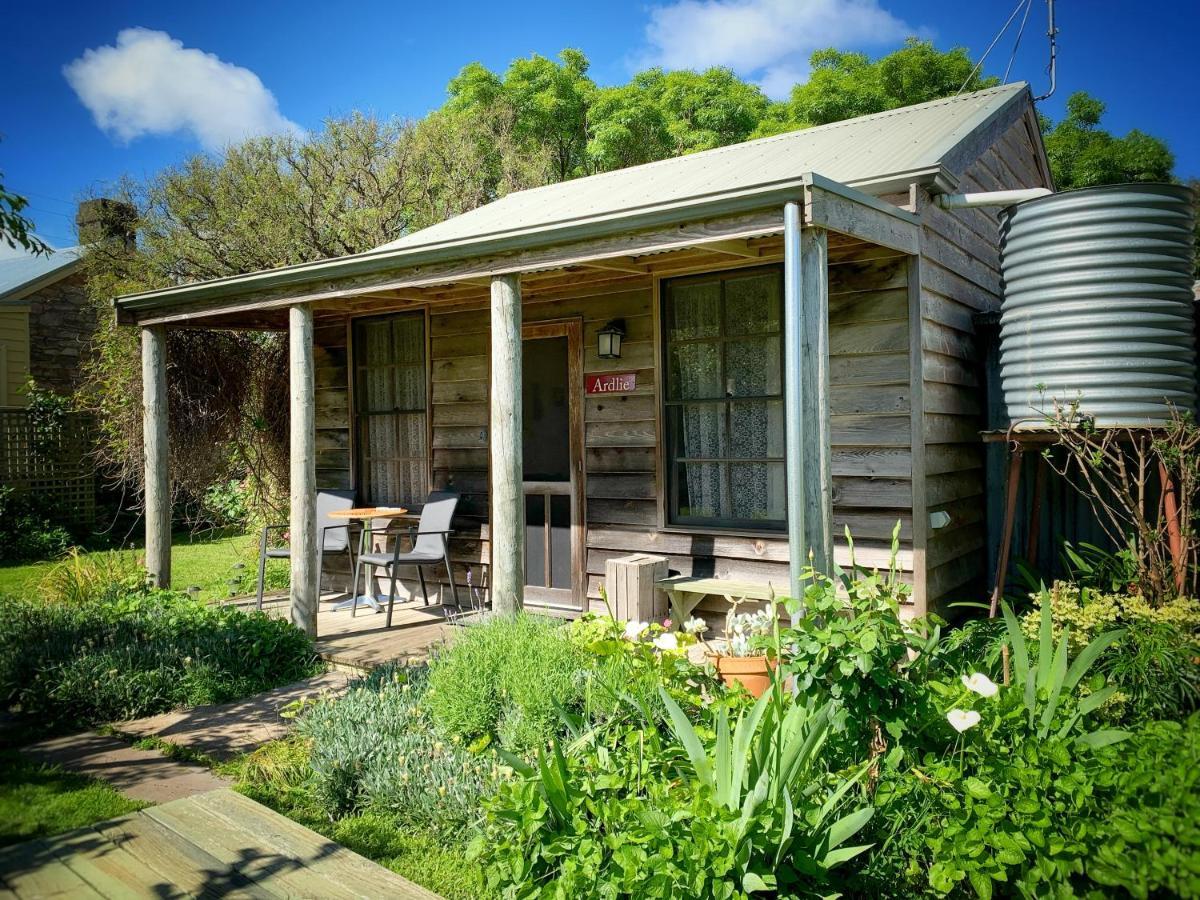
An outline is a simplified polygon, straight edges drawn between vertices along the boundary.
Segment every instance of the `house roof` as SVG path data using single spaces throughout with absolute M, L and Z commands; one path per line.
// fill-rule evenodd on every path
M 31 255 L 0 259 L 0 304 L 17 302 L 41 288 L 57 281 L 73 272 L 82 258 L 82 247 L 73 247 L 54 251 L 46 255 Z
M 911 183 L 953 182 L 942 165 L 957 147 L 1030 93 L 1027 84 L 1021 82 L 993 88 L 511 194 L 486 205 L 362 253 L 118 297 L 117 306 L 131 311 L 161 308 L 185 300 L 210 300 L 264 290 L 486 256 L 620 234 L 634 230 L 741 213 L 783 203 L 818 178 L 877 194 L 903 189 Z
M 800 172 L 816 172 L 828 179 L 872 193 L 904 188 L 913 181 L 937 172 L 945 155 L 1027 87 L 1024 83 L 1016 83 L 709 150 L 509 194 L 491 203 L 380 246 L 380 250 L 412 248 L 477 236 L 511 233 L 635 211 L 652 203 L 656 206 L 738 190 L 747 190 L 795 177 Z

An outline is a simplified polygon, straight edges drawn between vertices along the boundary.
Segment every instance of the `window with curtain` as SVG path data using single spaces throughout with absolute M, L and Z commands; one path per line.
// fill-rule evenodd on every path
M 667 503 L 669 524 L 762 530 L 786 528 L 784 438 L 782 323 L 782 267 L 775 266 L 667 280 L 662 285 Z
M 424 501 L 428 488 L 428 447 L 425 315 L 419 312 L 356 320 L 354 324 L 355 418 L 359 492 L 362 501 L 373 505 L 404 505 Z

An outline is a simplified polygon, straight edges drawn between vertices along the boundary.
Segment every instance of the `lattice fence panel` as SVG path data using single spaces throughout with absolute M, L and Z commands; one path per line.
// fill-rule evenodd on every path
M 0 485 L 12 487 L 19 492 L 36 494 L 66 524 L 92 525 L 96 515 L 96 487 L 94 467 L 89 455 L 93 431 L 91 417 L 77 413 L 67 414 L 59 427 L 47 428 L 37 422 L 27 409 L 3 408 L 0 412 Z

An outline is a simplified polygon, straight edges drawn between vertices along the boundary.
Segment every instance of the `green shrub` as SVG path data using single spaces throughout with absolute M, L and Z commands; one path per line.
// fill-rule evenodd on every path
M 1096 667 L 1103 675 L 1095 685 L 1108 683 L 1117 687 L 1114 695 L 1101 711 L 1110 722 L 1132 724 L 1157 719 L 1184 719 L 1200 705 L 1200 601 L 1183 597 L 1155 606 L 1138 594 L 1107 593 L 1058 581 L 1048 589 L 1054 637 L 1068 632 L 1072 651 L 1077 651 L 1103 630 L 1123 628 L 1123 637 L 1104 652 Z M 1027 636 L 1035 633 L 1041 618 L 1036 611 L 1023 616 L 1022 626 Z
M 1088 877 L 1106 889 L 1122 888 L 1138 899 L 1153 896 L 1200 897 L 1200 715 L 1194 715 L 1184 722 L 1153 722 L 1146 725 L 1127 741 L 1104 751 L 1105 777 L 1093 800 L 1099 825 L 1085 868 Z
M 179 594 L 140 591 L 116 599 L 75 605 L 26 601 L 6 601 L 0 621 L 0 700 L 48 728 L 86 726 L 162 712 L 177 707 L 230 701 L 306 677 L 319 669 L 310 639 L 288 622 L 229 607 L 208 607 Z
M 454 836 L 473 825 L 480 816 L 479 803 L 499 773 L 491 756 L 468 753 L 460 743 L 444 738 L 434 730 L 426 705 L 425 670 L 383 667 L 342 695 L 319 703 L 299 718 L 298 731 L 308 742 L 313 775 L 310 789 L 317 804 L 331 817 L 338 818 L 365 810 L 394 816 L 410 825 Z
M 566 629 L 554 620 L 523 614 L 513 617 L 495 617 L 486 622 L 463 630 L 450 645 L 436 654 L 430 663 L 428 705 L 436 726 L 445 735 L 468 744 L 484 738 L 494 738 L 505 748 L 524 755 L 543 747 L 562 726 L 558 709 L 579 710 L 582 700 L 589 655 L 570 640 Z
M 69 530 L 56 523 L 53 511 L 34 495 L 25 493 L 18 494 L 12 487 L 0 486 L 0 561 L 17 561 L 50 559 L 62 553 L 72 544 L 72 535 Z

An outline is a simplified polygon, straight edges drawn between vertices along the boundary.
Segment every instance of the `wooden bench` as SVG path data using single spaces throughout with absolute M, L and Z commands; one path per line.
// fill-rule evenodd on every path
M 741 599 L 753 599 L 766 601 L 778 595 L 772 586 L 767 584 L 738 582 L 717 578 L 706 578 L 687 576 L 677 576 L 656 581 L 654 586 L 667 594 L 673 620 L 680 627 L 705 596 L 721 596 L 731 603 Z

